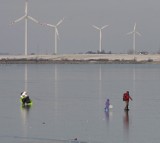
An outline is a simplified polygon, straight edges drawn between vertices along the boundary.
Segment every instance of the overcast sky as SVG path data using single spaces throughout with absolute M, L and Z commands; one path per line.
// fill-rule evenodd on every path
M 126 35 L 126 33 L 131 32 L 136 21 L 137 25 L 137 31 L 143 36 L 136 36 L 136 51 L 147 51 L 151 53 L 156 53 L 160 48 L 160 0 L 28 0 L 29 2 L 28 7 L 29 15 L 33 17 L 43 23 L 44 22 L 52 24 L 56 24 L 58 21 L 64 17 L 65 19 L 62 24 L 58 27 L 60 39 L 58 42 L 58 54 L 75 53 L 84 53 L 87 51 L 97 51 L 99 48 L 99 31 L 93 28 L 92 25 L 97 25 L 95 26 L 101 27 L 105 25 L 109 25 L 110 26 L 102 30 L 102 49 L 106 51 L 106 52 L 111 51 L 114 53 L 127 53 L 127 51 L 132 49 L 133 41 L 132 35 Z M 0 0 L 0 16 L 1 20 L 0 27 L 0 53 L 20 54 L 24 54 L 24 20 L 14 25 L 8 25 L 13 21 L 19 18 L 24 15 L 24 8 L 25 0 Z M 43 27 L 29 20 L 28 25 L 28 53 L 45 54 L 52 54 L 54 50 L 54 29 L 47 27 Z

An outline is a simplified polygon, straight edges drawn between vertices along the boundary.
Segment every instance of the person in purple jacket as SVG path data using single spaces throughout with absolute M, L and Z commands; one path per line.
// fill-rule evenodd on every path
M 110 102 L 108 98 L 105 103 L 105 111 L 108 112 L 109 110 Z

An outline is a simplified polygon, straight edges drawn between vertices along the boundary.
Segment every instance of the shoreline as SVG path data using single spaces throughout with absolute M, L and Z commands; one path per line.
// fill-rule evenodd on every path
M 160 64 L 160 55 L 158 54 L 139 55 L 118 54 L 117 54 L 65 54 L 61 55 L 26 55 L 28 56 L 22 55 L 0 55 L 0 64 L 92 64 L 90 63 L 99 64 Z

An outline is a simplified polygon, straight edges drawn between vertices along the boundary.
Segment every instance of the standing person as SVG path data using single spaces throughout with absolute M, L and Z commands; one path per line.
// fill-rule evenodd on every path
M 132 100 L 131 96 L 129 95 L 129 91 L 125 91 L 127 92 L 123 94 L 123 102 L 124 100 L 126 104 L 125 109 L 125 110 L 129 110 L 128 106 L 129 108 L 129 100 Z
M 109 110 L 110 102 L 108 98 L 105 103 L 105 111 L 108 112 Z

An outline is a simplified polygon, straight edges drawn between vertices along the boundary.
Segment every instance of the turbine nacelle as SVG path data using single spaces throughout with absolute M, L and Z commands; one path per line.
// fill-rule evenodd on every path
M 109 26 L 109 25 L 102 26 L 101 28 L 98 27 L 94 25 L 92 25 L 93 27 L 99 30 L 101 30 Z

